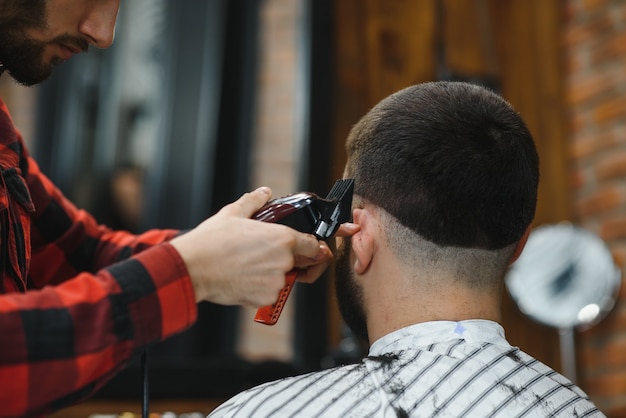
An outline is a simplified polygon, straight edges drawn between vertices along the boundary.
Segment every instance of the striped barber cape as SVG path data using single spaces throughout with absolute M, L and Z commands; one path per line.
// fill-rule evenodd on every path
M 374 342 L 367 356 L 359 363 L 288 378 L 264 384 L 248 390 L 227 401 L 215 410 L 209 417 L 359 417 L 503 417 L 604 417 L 581 389 L 557 372 L 507 342 L 503 328 L 497 323 L 484 320 L 470 320 L 458 322 L 441 321 L 416 324 L 391 333 Z

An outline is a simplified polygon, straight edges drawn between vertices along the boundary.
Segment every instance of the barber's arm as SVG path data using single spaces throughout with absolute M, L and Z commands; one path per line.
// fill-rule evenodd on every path
M 275 303 L 278 294 L 285 284 L 285 274 L 295 267 L 306 268 L 306 281 L 311 281 L 318 277 L 333 258 L 333 254 L 326 244 L 317 240 L 313 235 L 300 233 L 287 226 L 248 219 L 269 200 L 272 191 L 267 188 L 259 188 L 253 192 L 247 193 L 235 202 L 226 206 L 215 215 L 203 222 L 191 231 L 172 240 L 171 244 L 178 250 L 186 264 L 194 285 L 197 301 L 208 300 L 216 303 L 228 305 L 234 304 L 258 307 Z
M 194 323 L 197 314 L 194 291 L 185 266 L 177 251 L 170 244 L 162 244 L 95 274 L 83 273 L 57 286 L 46 286 L 40 290 L 0 295 L 0 403 L 3 416 L 38 416 L 70 405 L 90 396 L 150 343 L 162 340 L 184 330 Z
M 168 241 L 178 234 L 178 230 L 151 230 L 139 235 L 135 235 L 124 231 L 114 231 L 103 225 L 99 225 L 91 214 L 76 207 L 40 170 L 36 162 L 24 152 L 27 163 L 25 174 L 35 210 L 32 216 L 31 233 L 32 260 L 30 266 L 29 288 L 41 288 L 46 285 L 61 283 L 85 272 L 94 273 L 114 263 L 128 258 L 160 243 Z
M 0 336 L 11 336 L 10 344 L 0 344 L 0 387 L 8 388 L 0 392 L 0 405 L 10 405 L 10 413 L 17 416 L 45 413 L 70 405 L 90 396 L 148 344 L 162 340 L 189 327 L 196 319 L 196 301 L 207 300 L 217 303 L 262 306 L 274 301 L 285 282 L 285 273 L 295 266 L 311 268 L 317 274 L 333 258 L 330 250 L 313 237 L 284 226 L 259 222 L 248 218 L 270 198 L 269 190 L 262 189 L 245 195 L 194 229 L 168 242 L 156 245 L 94 274 L 81 273 L 57 286 L 45 286 L 40 290 L 9 294 L 0 296 Z

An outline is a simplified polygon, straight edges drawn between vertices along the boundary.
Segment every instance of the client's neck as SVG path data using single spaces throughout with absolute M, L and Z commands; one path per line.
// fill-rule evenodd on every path
M 432 281 L 420 281 L 416 284 L 414 278 L 407 279 L 397 276 L 391 278 L 392 274 L 386 274 L 391 279 L 383 281 L 373 280 L 369 283 L 382 283 L 387 282 L 388 286 L 377 286 L 364 289 L 365 303 L 368 321 L 368 331 L 371 343 L 383 336 L 398 329 L 414 324 L 432 321 L 459 321 L 473 319 L 485 319 L 500 322 L 501 318 L 501 289 L 477 290 L 469 288 L 453 279 L 439 278 L 434 286 Z

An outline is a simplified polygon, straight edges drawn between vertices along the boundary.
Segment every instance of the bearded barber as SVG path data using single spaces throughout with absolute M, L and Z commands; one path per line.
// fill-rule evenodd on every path
M 236 304 L 258 307 L 273 303 L 284 284 L 285 273 L 295 267 L 304 268 L 299 280 L 310 282 L 318 277 L 334 257 L 327 245 L 285 226 L 248 219 L 271 198 L 271 189 L 263 187 L 246 194 L 185 234 L 175 230 L 152 230 L 139 235 L 113 230 L 96 222 L 93 217 L 70 202 L 40 170 L 13 124 L 7 107 L 0 98 L 0 389 L 0 416 L 40 416 L 88 398 L 149 344 L 163 340 L 186 329 L 196 321 L 197 302 L 204 301 L 228 305 Z M 34 85 L 48 79 L 55 65 L 91 48 L 107 48 L 112 44 L 120 0 L 0 0 L 0 72 L 24 85 Z M 349 236 L 356 232 L 356 225 L 344 224 L 337 235 Z

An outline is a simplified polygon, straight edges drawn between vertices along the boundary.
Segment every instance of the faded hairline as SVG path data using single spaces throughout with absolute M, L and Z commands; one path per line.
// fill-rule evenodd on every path
M 490 250 L 479 248 L 470 248 L 454 246 L 441 246 L 425 238 L 399 222 L 396 218 L 381 207 L 375 206 L 379 214 L 384 230 L 386 243 L 400 263 L 412 271 L 418 271 L 426 277 L 436 278 L 444 276 L 453 277 L 462 281 L 467 287 L 478 290 L 488 290 L 500 287 L 516 247 L 515 243 L 500 249 Z

